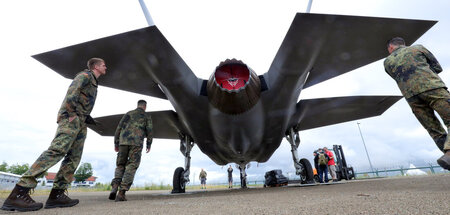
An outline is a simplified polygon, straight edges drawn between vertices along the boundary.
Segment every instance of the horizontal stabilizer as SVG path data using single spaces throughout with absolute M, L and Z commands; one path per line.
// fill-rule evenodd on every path
M 381 115 L 383 113 L 396 102 L 402 98 L 402 96 L 351 96 L 349 97 L 339 97 L 329 98 L 309 99 L 301 100 L 296 107 L 296 113 L 291 120 L 292 124 L 297 124 L 297 128 L 300 130 L 305 130 L 355 120 Z
M 146 112 L 146 114 L 151 116 L 153 125 L 153 138 L 170 139 L 180 139 L 178 134 L 181 130 L 181 129 L 177 114 L 173 111 L 169 110 L 169 111 Z M 115 136 L 115 131 L 120 121 L 124 114 L 119 114 L 117 115 L 113 115 L 95 118 L 96 124 L 98 125 L 88 125 L 88 127 L 103 136 Z

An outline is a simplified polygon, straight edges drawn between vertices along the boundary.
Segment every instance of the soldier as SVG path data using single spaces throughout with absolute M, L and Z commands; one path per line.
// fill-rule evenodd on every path
M 407 101 L 416 117 L 432 138 L 440 150 L 445 154 L 437 160 L 438 164 L 445 169 L 450 170 L 450 141 L 447 133 L 434 113 L 435 110 L 440 116 L 447 127 L 447 132 L 450 128 L 450 95 L 445 84 L 438 75 L 442 70 L 440 64 L 430 51 L 421 45 L 405 46 L 405 41 L 399 37 L 395 37 L 388 42 L 387 48 L 390 55 L 385 59 L 384 64 L 385 70 L 397 83 L 403 95 Z
M 87 132 L 86 123 L 95 123 L 90 115 L 94 105 L 97 93 L 98 77 L 106 74 L 107 68 L 103 59 L 97 58 L 92 58 L 87 63 L 87 69 L 77 74 L 70 86 L 58 113 L 57 121 L 58 125 L 56 134 L 49 148 L 45 151 L 39 157 L 26 173 L 24 173 L 20 180 L 5 201 L 2 207 L 3 210 L 32 211 L 42 209 L 43 203 L 36 203 L 29 195 L 30 189 L 34 189 L 37 185 L 37 179 L 41 176 L 50 168 L 64 158 L 53 183 L 53 187 L 44 208 L 66 207 L 70 207 L 78 204 L 79 200 L 70 198 L 64 193 L 73 179 L 73 175 L 80 161 Z
M 121 201 L 127 201 L 125 194 L 129 189 L 133 182 L 136 171 L 140 163 L 143 146 L 143 141 L 145 137 L 147 138 L 146 153 L 149 153 L 152 142 L 152 121 L 151 117 L 145 114 L 146 106 L 146 100 L 139 100 L 136 109 L 128 112 L 121 119 L 116 130 L 114 140 L 114 148 L 117 153 L 115 176 L 111 183 L 112 189 L 109 198 L 110 200 Z M 119 194 L 116 196 L 118 190 L 119 190 Z

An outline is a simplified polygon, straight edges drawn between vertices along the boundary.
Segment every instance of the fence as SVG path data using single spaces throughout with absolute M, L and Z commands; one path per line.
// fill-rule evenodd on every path
M 396 175 L 393 173 L 399 173 L 403 176 L 408 175 L 407 171 L 410 170 L 427 170 L 428 173 L 434 174 L 437 172 L 442 172 L 444 171 L 441 166 L 429 164 L 429 166 L 419 167 L 405 168 L 401 166 L 397 169 L 385 169 L 381 170 L 379 169 L 375 169 L 375 171 L 359 172 L 355 172 L 355 178 L 358 178 L 358 175 L 365 175 L 362 177 L 370 177 L 369 175 L 371 174 L 377 177 L 388 176 Z
M 448 172 L 441 167 L 437 165 L 429 164 L 429 166 L 404 168 L 405 167 L 401 166 L 395 169 L 375 169 L 375 171 L 359 172 L 355 172 L 355 178 L 367 178 L 372 176 L 377 177 L 384 177 L 400 175 L 402 176 L 409 175 L 408 170 L 425 170 L 425 173 L 430 174 L 443 173 Z M 264 185 L 264 179 L 259 178 L 247 179 L 247 185 L 251 186 L 252 185 Z M 289 181 L 299 181 L 300 178 L 293 172 L 287 172 L 283 174 L 288 177 Z M 228 186 L 228 183 L 224 182 L 213 182 L 209 185 L 224 185 Z M 233 181 L 233 186 L 235 187 L 240 186 L 240 181 Z

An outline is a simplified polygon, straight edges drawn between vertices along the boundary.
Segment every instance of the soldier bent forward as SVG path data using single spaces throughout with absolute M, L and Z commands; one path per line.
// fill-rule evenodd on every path
M 450 95 L 445 84 L 438 75 L 442 70 L 440 64 L 430 51 L 428 51 L 423 45 L 405 46 L 405 41 L 399 37 L 395 37 L 388 42 L 388 52 L 391 54 L 385 59 L 384 64 L 385 70 L 397 83 L 403 95 L 407 101 L 416 117 L 432 138 L 440 150 L 445 154 L 437 160 L 438 164 L 445 169 L 450 170 L 450 142 L 448 134 L 434 113 L 434 110 L 439 114 L 447 128 L 447 132 L 450 128 Z
M 92 118 L 89 115 L 93 108 L 96 98 L 98 85 L 97 80 L 98 77 L 106 74 L 106 66 L 104 60 L 97 58 L 92 58 L 87 63 L 88 69 L 78 73 L 72 82 L 68 90 L 65 98 L 59 110 L 57 120 L 58 126 L 56 134 L 49 148 L 40 155 L 40 156 L 30 168 L 22 177 L 3 204 L 2 209 L 7 210 L 29 211 L 38 210 L 43 207 L 43 203 L 37 203 L 29 196 L 29 191 L 37 186 L 37 179 L 41 176 L 50 168 L 63 159 L 62 163 L 53 183 L 53 188 L 46 203 L 45 208 L 66 207 L 72 207 L 80 202 L 76 199 L 71 199 L 64 193 L 73 179 L 73 175 L 81 159 L 85 139 L 87 132 L 86 123 L 94 123 Z
M 122 201 L 127 201 L 125 194 L 129 189 L 133 182 L 136 171 L 139 166 L 141 158 L 141 154 L 143 147 L 143 141 L 145 137 L 147 138 L 146 153 L 149 153 L 152 142 L 152 121 L 150 116 L 146 115 L 145 111 L 146 109 L 146 101 L 142 100 L 138 100 L 138 107 L 134 110 L 127 112 L 121 119 L 115 132 L 114 145 L 115 151 L 118 152 L 117 155 L 115 174 L 114 178 L 111 183 L 112 187 L 112 190 L 109 196 L 109 200 Z M 118 190 L 119 190 L 119 194 L 116 196 Z

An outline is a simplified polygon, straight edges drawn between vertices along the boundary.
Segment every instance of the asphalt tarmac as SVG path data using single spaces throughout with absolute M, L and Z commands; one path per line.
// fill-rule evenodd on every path
M 128 202 L 115 202 L 107 199 L 109 192 L 75 192 L 69 193 L 70 198 L 80 198 L 80 203 L 72 208 L 43 209 L 33 212 L 27 212 L 22 214 L 157 214 L 289 214 L 450 214 L 450 174 L 439 174 L 437 175 L 397 177 L 346 181 L 330 184 L 323 184 L 310 186 L 292 185 L 285 187 L 237 189 L 223 189 L 189 190 L 184 194 L 169 195 L 169 191 L 135 191 L 127 192 Z M 36 201 L 45 202 L 48 196 L 32 196 Z M 0 214 L 18 213 L 0 210 Z M 0 199 L 2 205 L 5 199 Z

